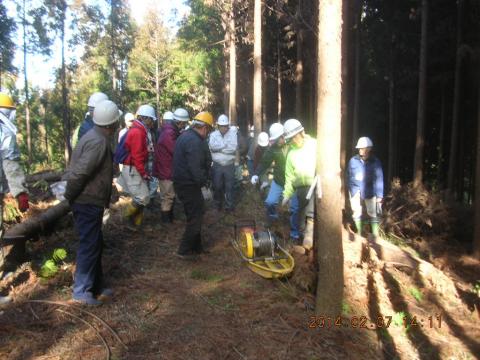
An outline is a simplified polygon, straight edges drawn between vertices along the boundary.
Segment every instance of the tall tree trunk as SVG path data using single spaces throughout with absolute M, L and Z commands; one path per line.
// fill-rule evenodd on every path
M 114 5 L 115 0 L 110 0 L 110 25 L 109 29 L 110 33 L 110 52 L 111 70 L 112 92 L 113 100 L 118 103 L 119 102 L 117 81 L 116 56 L 116 52 L 114 28 L 115 24 L 114 17 L 114 11 L 115 3 Z
M 229 57 L 230 31 L 228 13 L 223 10 L 221 14 L 222 21 L 222 25 L 224 32 L 223 61 L 224 59 L 224 83 L 223 90 L 224 112 L 225 114 L 229 114 L 229 104 L 230 84 L 229 61 Z
M 236 1 L 232 0 L 231 5 L 231 9 L 229 19 L 229 62 L 230 77 L 229 100 L 229 110 L 228 114 L 232 125 L 237 125 L 237 114 L 236 91 L 236 44 L 235 25 L 234 10 L 235 2 Z
M 451 136 L 448 167 L 447 186 L 448 195 L 452 197 L 455 196 L 455 188 L 454 190 L 455 183 L 457 151 L 459 114 L 462 82 L 462 54 L 460 49 L 462 44 L 463 38 L 462 28 L 463 24 L 463 0 L 458 0 L 457 5 L 457 49 L 455 67 L 455 80 L 454 87 L 453 110 L 451 132 Z
M 474 212 L 475 210 L 474 221 L 474 229 L 473 250 L 474 256 L 478 259 L 480 259 L 480 76 L 479 77 L 478 95 L 477 108 L 477 133 L 476 156 L 475 186 Z
M 261 0 L 255 0 L 254 11 L 254 73 L 253 96 L 253 113 L 255 132 L 255 144 L 258 135 L 262 130 L 262 58 L 262 4 Z
M 303 121 L 305 121 L 304 117 L 305 117 L 304 103 L 303 86 L 304 79 L 303 72 L 304 74 L 303 54 L 303 45 L 304 33 L 298 24 L 297 27 L 297 49 L 296 56 L 295 79 L 295 106 L 296 116 Z
M 344 282 L 342 236 L 342 215 L 340 165 L 341 127 L 341 41 L 342 19 L 342 0 L 319 0 L 317 72 L 317 150 L 317 171 L 322 180 L 322 199 L 316 201 L 317 209 L 316 215 L 317 225 L 317 234 L 318 266 L 319 270 L 316 303 L 316 313 L 333 317 L 341 314 Z
M 62 64 L 61 71 L 62 93 L 63 108 L 63 121 L 64 143 L 64 150 L 65 164 L 67 167 L 71 155 L 70 134 L 69 104 L 68 101 L 68 92 L 66 82 L 66 76 L 65 53 L 65 33 L 66 29 L 65 25 L 66 7 L 66 2 L 63 2 L 63 14 L 61 28 L 61 41 L 62 45 L 61 52 L 61 59 Z
M 155 93 L 156 99 L 156 108 L 157 112 L 160 111 L 160 94 L 159 96 L 160 90 L 160 73 L 159 64 L 158 43 L 158 28 L 156 28 L 155 31 L 155 87 L 156 95 Z
M 27 27 L 26 18 L 26 0 L 23 0 L 23 15 L 22 19 L 23 35 L 23 44 L 24 66 L 24 81 L 25 103 L 25 116 L 27 145 L 28 159 L 28 165 L 30 166 L 32 162 L 31 136 L 30 121 L 29 95 L 28 81 L 27 72 L 27 50 L 26 25 Z
M 421 33 L 420 56 L 419 81 L 417 115 L 417 124 L 416 145 L 414 161 L 414 186 L 418 186 L 422 184 L 423 180 L 423 165 L 424 143 L 425 120 L 426 114 L 427 88 L 427 69 L 428 25 L 428 0 L 422 0 L 422 14 Z
M 277 122 L 281 122 L 282 110 L 282 76 L 281 61 L 280 40 L 281 39 L 277 39 Z
M 395 1 L 392 1 L 391 16 L 389 25 L 390 31 L 389 30 L 390 40 L 390 57 L 389 80 L 389 93 L 388 97 L 389 101 L 389 125 L 388 158 L 388 173 L 387 180 L 389 185 L 391 184 L 392 180 L 396 173 L 396 132 L 395 109 L 395 35 L 393 29 L 393 22 L 395 10 Z
M 361 17 L 363 6 L 363 0 L 359 0 L 356 11 L 355 40 L 355 72 L 354 79 L 355 77 L 354 94 L 353 114 L 352 118 L 353 120 L 352 133 L 352 143 L 356 142 L 359 136 L 359 118 L 360 96 L 360 76 L 361 54 Z
M 446 80 L 442 81 L 441 98 L 441 103 L 440 126 L 439 137 L 438 154 L 437 173 L 437 177 L 438 189 L 441 190 L 443 189 L 445 185 L 443 175 L 444 161 L 445 163 L 444 156 L 444 146 L 445 136 L 446 114 Z

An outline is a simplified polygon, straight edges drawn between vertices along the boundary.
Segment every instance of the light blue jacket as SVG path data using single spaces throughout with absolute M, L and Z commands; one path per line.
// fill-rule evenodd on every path
M 383 198 L 384 185 L 383 182 L 383 172 L 380 160 L 372 155 L 365 161 L 358 155 L 353 156 L 348 163 L 347 176 L 347 182 L 350 195 L 353 196 L 359 192 L 362 199 L 369 199 L 374 197 Z

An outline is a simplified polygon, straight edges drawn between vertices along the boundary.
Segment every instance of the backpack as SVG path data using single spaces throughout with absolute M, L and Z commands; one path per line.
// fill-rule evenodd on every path
M 122 135 L 120 139 L 115 151 L 113 158 L 114 163 L 119 164 L 123 164 L 123 163 L 127 158 L 129 156 L 129 152 L 126 147 L 125 144 L 127 138 L 128 130 Z

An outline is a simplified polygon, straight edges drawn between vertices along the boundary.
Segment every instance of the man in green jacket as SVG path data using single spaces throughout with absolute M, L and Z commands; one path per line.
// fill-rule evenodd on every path
M 314 195 L 307 199 L 306 197 L 309 189 L 313 182 L 315 177 L 317 144 L 315 139 L 306 134 L 302 125 L 297 119 L 288 119 L 284 125 L 284 133 L 285 139 L 290 146 L 286 161 L 285 174 L 285 182 L 282 205 L 285 205 L 294 194 L 298 196 L 299 210 L 299 226 L 301 233 L 304 233 L 303 246 L 308 249 L 312 249 L 313 243 Z
M 264 153 L 251 179 L 252 186 L 257 184 L 261 176 L 273 165 L 273 179 L 271 183 L 269 192 L 265 201 L 267 216 L 269 223 L 278 220 L 277 206 L 280 202 L 284 188 L 285 182 L 285 167 L 288 148 L 285 142 L 283 125 L 279 123 L 273 123 L 269 129 L 269 137 L 270 145 Z M 290 237 L 294 242 L 298 242 L 300 235 L 298 227 L 298 201 L 296 195 L 292 195 L 290 202 Z

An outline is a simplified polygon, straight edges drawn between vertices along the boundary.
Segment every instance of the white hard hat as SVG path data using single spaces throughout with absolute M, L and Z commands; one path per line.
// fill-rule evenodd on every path
M 301 123 L 296 119 L 290 119 L 285 122 L 284 127 L 284 135 L 286 140 L 291 138 L 297 134 L 304 130 L 304 129 Z
M 265 132 L 261 132 L 258 136 L 257 142 L 259 146 L 264 147 L 268 146 L 269 142 L 269 135 Z
M 223 114 L 219 116 L 217 120 L 217 125 L 222 126 L 228 126 L 229 124 L 229 119 L 227 115 Z
M 126 123 L 129 122 L 133 121 L 135 118 L 134 114 L 129 112 L 124 115 L 124 119 Z
M 174 114 L 170 111 L 168 111 L 163 114 L 163 120 L 174 120 Z
M 97 93 L 93 93 L 89 98 L 87 106 L 90 107 L 95 108 L 97 103 L 104 100 L 108 100 L 108 96 L 105 94 L 101 92 L 95 92 Z
M 282 124 L 278 123 L 274 123 L 270 126 L 269 130 L 269 134 L 270 136 L 269 140 L 272 141 L 276 140 L 284 134 L 284 127 Z
M 178 108 L 174 111 L 173 115 L 173 119 L 177 121 L 181 121 L 186 122 L 190 120 L 189 116 L 188 111 L 182 108 Z
M 155 112 L 155 109 L 150 105 L 144 104 L 146 105 L 141 105 L 138 109 L 136 115 L 139 116 L 143 116 L 152 118 L 155 122 L 157 119 Z
M 358 140 L 356 147 L 357 149 L 364 148 L 373 147 L 373 143 L 369 137 L 360 137 Z
M 107 126 L 113 124 L 118 121 L 119 117 L 122 115 L 122 111 L 120 111 L 115 103 L 109 100 L 104 100 L 96 103 L 95 111 L 93 117 L 93 121 L 96 125 L 103 126 Z

